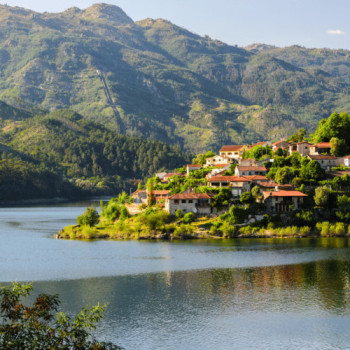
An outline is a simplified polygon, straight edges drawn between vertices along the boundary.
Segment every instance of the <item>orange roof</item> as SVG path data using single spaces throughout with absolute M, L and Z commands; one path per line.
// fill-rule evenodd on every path
M 241 171 L 266 171 L 267 169 L 265 167 L 257 166 L 237 166 L 237 169 Z
M 151 193 L 153 195 L 158 195 L 156 194 L 161 195 L 166 195 L 170 193 L 172 191 L 168 190 L 152 190 Z
M 331 144 L 328 142 L 322 142 L 318 143 L 312 146 L 316 146 L 318 148 L 331 148 Z
M 277 186 L 278 186 L 278 184 L 274 182 L 262 182 L 257 185 L 260 187 L 273 188 Z
M 169 199 L 211 199 L 212 197 L 211 195 L 204 193 L 197 193 L 190 189 L 189 189 L 185 191 L 184 192 L 175 194 L 169 197 Z
M 244 175 L 243 177 L 251 181 L 264 180 L 268 181 L 269 180 L 266 176 L 260 175 Z
M 250 180 L 245 177 L 233 176 L 214 176 L 207 181 L 212 182 L 250 182 Z
M 223 146 L 220 150 L 220 152 L 236 151 L 240 151 L 244 146 L 245 145 L 227 145 Z
M 251 146 L 252 148 L 256 146 L 262 146 L 268 144 L 268 141 L 262 141 L 264 142 L 259 142 Z
M 309 158 L 313 160 L 333 160 L 337 159 L 337 157 L 328 155 L 309 155 Z
M 187 166 L 187 167 L 192 168 L 201 168 L 202 166 L 198 164 L 190 164 L 188 165 Z
M 344 159 L 349 159 L 350 157 L 350 155 L 346 156 L 345 155 Z
M 163 179 L 166 178 L 172 177 L 175 176 L 181 176 L 184 174 L 180 173 L 166 173 L 168 174 L 164 175 Z
M 214 167 L 223 168 L 228 166 L 231 164 L 215 164 Z
M 265 199 L 268 197 L 306 197 L 307 195 L 299 191 L 294 190 L 290 191 L 286 190 L 280 190 L 278 191 L 264 191 L 263 194 Z

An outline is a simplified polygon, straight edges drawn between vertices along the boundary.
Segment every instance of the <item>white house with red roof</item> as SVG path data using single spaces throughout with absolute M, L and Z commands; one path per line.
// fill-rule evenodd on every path
M 267 174 L 267 170 L 265 167 L 261 166 L 237 166 L 235 169 L 235 174 L 236 176 L 255 175 L 261 175 L 265 176 Z
M 289 147 L 289 143 L 286 141 L 284 140 L 280 140 L 282 141 L 278 141 L 271 144 L 272 149 L 274 152 L 278 150 L 276 149 L 284 149 Z
M 197 215 L 208 215 L 212 213 L 212 209 L 211 204 L 212 196 L 208 194 L 204 193 L 196 193 L 193 189 L 189 189 L 184 192 L 172 195 L 167 198 L 165 204 L 165 210 L 169 212 L 171 215 L 175 215 L 176 212 L 179 208 L 183 214 L 191 212 Z
M 215 166 L 221 164 L 219 165 L 224 165 L 231 164 L 233 161 L 233 159 L 226 156 L 219 155 L 215 155 L 217 156 L 207 158 L 206 161 L 205 167 Z
M 290 142 L 288 151 L 289 155 L 291 155 L 295 152 L 299 153 L 302 156 L 307 156 L 310 154 L 310 150 L 313 145 L 305 141 L 301 141 L 303 142 L 293 143 L 291 143 Z
M 328 155 L 309 155 L 308 158 L 314 161 L 317 161 L 323 169 L 329 169 L 338 165 L 338 158 L 334 156 Z
M 199 164 L 188 164 L 186 167 L 187 171 L 187 174 L 188 176 L 191 171 L 200 170 L 202 166 Z
M 331 146 L 330 142 L 321 142 L 310 146 L 310 155 L 320 155 L 325 154 L 329 155 L 331 150 Z
M 221 156 L 225 156 L 234 159 L 239 160 L 242 156 L 245 150 L 247 150 L 247 146 L 243 145 L 225 145 L 220 149 L 219 153 Z
M 346 156 L 344 158 L 344 166 L 349 167 L 350 167 L 350 155 Z
M 230 188 L 232 193 L 232 196 L 235 197 L 240 196 L 242 193 L 247 192 L 250 190 L 250 186 L 251 180 L 244 178 L 246 177 L 232 176 L 215 176 L 208 179 L 207 184 L 210 187 L 226 188 Z
M 268 211 L 273 212 L 289 212 L 293 209 L 296 210 L 300 208 L 304 201 L 307 195 L 299 191 L 293 190 L 279 190 L 277 191 L 263 191 L 263 196 L 262 200 L 266 207 Z

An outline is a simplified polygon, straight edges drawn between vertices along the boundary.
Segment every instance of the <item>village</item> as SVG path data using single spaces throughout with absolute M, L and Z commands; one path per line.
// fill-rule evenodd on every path
M 302 208 L 305 199 L 308 195 L 297 189 L 297 185 L 292 183 L 278 183 L 268 177 L 269 169 L 266 164 L 271 166 L 275 160 L 271 155 L 282 155 L 286 157 L 298 155 L 312 162 L 317 162 L 329 179 L 350 174 L 350 170 L 345 170 L 350 164 L 350 156 L 336 157 L 331 154 L 332 146 L 330 142 L 322 142 L 313 144 L 306 141 L 296 142 L 288 142 L 283 140 L 276 142 L 260 142 L 253 145 L 226 145 L 221 148 L 218 155 L 207 157 L 204 164 L 187 164 L 182 172 L 169 173 L 165 172 L 158 173 L 154 176 L 159 184 L 156 188 L 160 187 L 167 188 L 170 183 L 178 181 L 182 178 L 188 177 L 196 171 L 204 170 L 205 176 L 205 185 L 212 189 L 230 189 L 232 203 L 239 200 L 242 194 L 249 192 L 256 186 L 259 190 L 259 195 L 256 199 L 257 202 L 264 204 L 267 213 L 285 213 Z M 229 210 L 229 205 L 225 206 L 219 210 L 211 206 L 214 194 L 207 191 L 201 193 L 194 186 L 180 193 L 172 194 L 170 189 L 139 189 L 132 194 L 134 203 L 145 204 L 153 203 L 158 205 L 174 216 L 179 209 L 183 214 L 191 212 L 198 216 L 219 215 Z M 244 158 L 248 151 L 259 149 L 267 152 L 258 160 L 251 158 Z

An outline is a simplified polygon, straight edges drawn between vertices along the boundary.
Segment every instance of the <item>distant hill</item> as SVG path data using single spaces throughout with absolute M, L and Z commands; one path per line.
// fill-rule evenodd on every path
M 73 8 L 61 13 L 38 13 L 21 8 L 0 5 L 0 99 L 14 109 L 1 119 L 26 119 L 25 114 L 16 116 L 15 112 L 27 106 L 37 109 L 36 114 L 42 111 L 69 108 L 115 132 L 138 137 L 154 139 L 178 145 L 192 152 L 199 152 L 210 149 L 218 150 L 222 144 L 252 142 L 267 139 L 278 139 L 301 127 L 312 130 L 320 119 L 328 116 L 331 111 L 349 110 L 350 69 L 346 61 L 347 51 L 324 51 L 318 61 L 316 51 L 304 49 L 281 49 L 265 45 L 257 45 L 244 49 L 194 34 L 165 20 L 146 19 L 135 23 L 118 7 L 105 4 L 96 4 L 84 10 Z

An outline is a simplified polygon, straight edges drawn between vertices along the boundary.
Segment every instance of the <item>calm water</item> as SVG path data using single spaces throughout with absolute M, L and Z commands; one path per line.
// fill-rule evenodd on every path
M 83 212 L 87 203 L 0 209 L 0 282 L 18 281 L 34 281 L 36 292 L 59 293 L 62 300 L 62 308 L 75 314 L 82 306 L 108 302 L 109 306 L 98 333 L 100 339 L 113 341 L 127 349 L 190 349 L 350 349 L 350 241 L 345 238 L 334 239 L 272 240 L 199 241 L 170 243 L 140 242 L 87 242 L 54 240 L 53 236 L 61 227 L 73 223 L 76 217 Z

